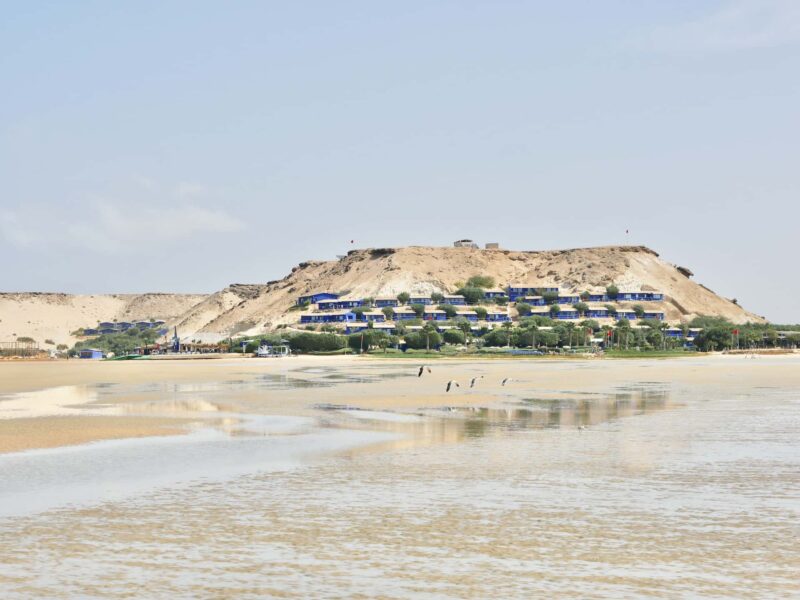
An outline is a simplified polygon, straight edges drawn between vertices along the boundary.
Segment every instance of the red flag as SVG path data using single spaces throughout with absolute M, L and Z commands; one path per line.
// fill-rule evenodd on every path
M 737 335 L 739 334 L 739 330 L 738 329 L 734 329 L 733 332 L 733 334 Z

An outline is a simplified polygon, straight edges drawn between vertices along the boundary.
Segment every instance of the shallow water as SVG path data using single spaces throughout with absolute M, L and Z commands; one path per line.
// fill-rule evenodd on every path
M 800 399 L 794 387 L 674 384 L 643 377 L 604 391 L 541 389 L 523 383 L 478 406 L 442 406 L 399 410 L 358 410 L 339 399 L 324 406 L 326 390 L 373 388 L 385 373 L 405 373 L 394 365 L 371 367 L 365 379 L 329 368 L 286 370 L 277 389 L 264 376 L 211 383 L 92 386 L 61 396 L 95 403 L 77 409 L 189 414 L 198 419 L 192 434 L 180 437 L 117 441 L 0 456 L 0 585 L 6 597 L 385 597 L 452 598 L 521 597 L 798 597 L 800 524 Z M 278 395 L 252 396 L 253 389 Z M 293 390 L 292 405 L 282 391 Z

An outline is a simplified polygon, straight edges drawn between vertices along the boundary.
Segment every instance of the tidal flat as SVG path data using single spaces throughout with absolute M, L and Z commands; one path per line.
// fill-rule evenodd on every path
M 350 357 L 192 361 L 69 362 L 0 364 L 0 586 L 4 598 L 239 597 L 456 598 L 791 597 L 800 595 L 800 524 L 800 354 L 770 357 L 714 356 L 669 360 L 549 360 L 433 361 L 420 378 L 418 363 Z M 444 392 L 451 379 L 460 385 Z

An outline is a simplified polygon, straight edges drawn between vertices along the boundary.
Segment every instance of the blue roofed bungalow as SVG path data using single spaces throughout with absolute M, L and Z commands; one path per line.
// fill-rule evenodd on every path
M 417 294 L 415 295 L 410 295 L 409 304 L 417 304 L 428 305 L 432 304 L 432 298 L 428 295 Z
M 484 289 L 484 298 L 489 299 L 506 298 L 507 296 L 506 291 L 500 288 L 493 288 L 489 289 Z
M 546 300 L 541 296 L 525 296 L 518 300 L 528 304 L 532 306 L 546 306 Z
M 609 313 L 608 309 L 603 306 L 597 307 L 592 307 L 590 306 L 585 313 L 586 318 L 592 318 L 596 319 L 601 318 L 609 318 Z
M 466 301 L 463 295 L 444 295 L 442 300 L 442 304 L 460 306 L 466 305 Z
M 597 292 L 593 293 L 589 292 L 588 302 L 606 302 L 609 300 L 607 294 L 602 292 L 598 293 Z
M 492 322 L 506 322 L 511 320 L 507 310 L 487 309 L 486 320 Z
M 620 291 L 617 297 L 617 301 L 663 301 L 664 297 L 664 294 L 660 292 L 640 291 Z
M 355 313 L 348 311 L 331 311 L 329 312 L 324 312 L 304 314 L 300 316 L 300 323 L 314 324 L 319 323 L 325 323 L 346 322 L 355 321 L 356 317 Z
M 315 293 L 298 297 L 296 303 L 299 306 L 307 303 L 310 304 L 315 304 L 322 300 L 327 300 L 340 298 L 338 294 L 329 292 L 318 292 Z
M 362 315 L 362 320 L 369 322 L 385 322 L 386 318 L 385 314 L 379 310 L 374 310 L 372 311 L 365 311 Z
M 388 307 L 395 307 L 399 306 L 399 302 L 397 298 L 383 297 L 379 297 L 374 299 L 374 305 L 379 308 Z
M 84 336 L 93 336 L 98 334 L 98 330 L 95 328 L 84 328 L 83 331 Z
M 431 307 L 427 307 L 423 315 L 423 319 L 429 321 L 443 321 L 447 320 L 447 315 L 445 311 L 441 310 Z
M 418 318 L 415 312 L 411 308 L 407 307 L 399 307 L 394 309 L 393 313 L 393 317 L 395 321 L 411 320 Z
M 575 309 L 571 307 L 560 307 L 560 309 L 556 316 L 557 320 L 574 320 L 579 318 L 579 312 Z
M 643 314 L 642 319 L 650 319 L 662 321 L 666 318 L 663 311 L 658 311 L 646 310 Z
M 389 323 L 373 323 L 371 327 L 369 323 L 363 322 L 350 322 L 345 327 L 345 333 L 348 334 L 359 333 L 369 329 L 377 331 L 383 331 L 390 334 L 395 334 L 395 328 L 393 324 Z
M 345 310 L 363 306 L 364 302 L 363 299 L 344 299 L 338 298 L 336 299 L 322 300 L 317 303 L 319 310 Z
M 580 296 L 578 295 L 560 295 L 557 300 L 558 304 L 568 304 L 566 305 L 576 304 L 581 301 Z
M 474 322 L 478 321 L 478 317 L 476 311 L 472 310 L 459 310 L 456 315 L 456 318 L 464 318 L 469 321 Z
M 621 309 L 623 308 L 617 310 L 617 316 L 616 314 L 617 321 L 624 318 L 630 320 L 635 320 L 637 317 L 635 312 L 631 309 Z
M 664 330 L 665 337 L 670 338 L 679 339 L 684 337 L 684 333 L 682 328 L 676 327 L 671 327 Z

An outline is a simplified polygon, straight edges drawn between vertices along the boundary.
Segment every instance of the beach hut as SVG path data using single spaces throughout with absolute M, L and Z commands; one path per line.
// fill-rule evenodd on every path
M 79 359 L 103 359 L 103 354 L 102 350 L 98 349 L 81 349 L 79 352 Z

